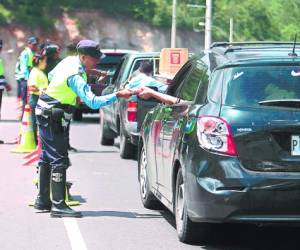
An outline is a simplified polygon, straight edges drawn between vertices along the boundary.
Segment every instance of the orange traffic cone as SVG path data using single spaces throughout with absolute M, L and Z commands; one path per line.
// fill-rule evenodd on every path
M 36 148 L 33 131 L 31 123 L 31 115 L 30 106 L 27 104 L 25 107 L 23 116 L 21 128 L 20 135 L 21 136 L 19 145 L 14 149 L 10 151 L 12 152 L 15 153 L 28 153 L 34 151 Z
M 41 142 L 39 137 L 38 140 L 38 145 L 36 149 L 32 152 L 24 156 L 24 160 L 22 164 L 22 166 L 31 166 L 37 163 L 37 161 L 39 161 L 40 156 L 42 149 L 42 147 Z

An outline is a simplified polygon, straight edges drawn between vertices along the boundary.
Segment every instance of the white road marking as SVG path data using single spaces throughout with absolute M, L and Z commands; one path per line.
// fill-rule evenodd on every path
M 83 238 L 80 231 L 79 227 L 75 218 L 63 218 L 63 221 L 69 238 L 71 245 L 72 250 L 87 250 L 87 248 Z

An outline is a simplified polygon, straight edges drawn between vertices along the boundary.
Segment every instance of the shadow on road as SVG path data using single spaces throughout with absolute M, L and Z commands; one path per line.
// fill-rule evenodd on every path
M 88 153 L 116 153 L 120 152 L 117 150 L 85 150 L 77 149 L 77 151 L 75 152 L 70 152 L 68 153 L 73 154 Z
M 72 121 L 72 124 L 76 125 L 79 124 L 86 123 L 90 123 L 95 124 L 93 123 L 98 123 L 100 122 L 99 115 L 86 115 L 86 117 L 85 115 L 81 121 Z
M 159 212 L 162 216 L 172 227 L 176 229 L 176 224 L 174 215 L 168 210 L 166 209 L 164 210 L 159 211 Z
M 300 248 L 299 244 L 300 226 L 296 227 L 279 226 L 269 226 L 259 227 L 255 225 L 239 224 L 218 224 L 213 227 L 212 237 L 208 244 L 204 245 L 199 243 L 198 246 L 201 246 L 201 249 L 210 250 L 253 250 L 260 249 L 264 250 L 268 249 L 273 250 L 271 249 L 295 250 Z M 174 215 L 166 209 L 167 210 L 159 211 L 159 212 L 166 221 L 174 228 L 176 228 L 176 224 Z
M 211 250 L 231 249 L 233 250 L 242 249 L 240 250 L 257 249 L 282 249 L 286 250 L 299 249 L 299 243 L 298 236 L 299 238 L 300 228 L 282 227 L 272 227 L 268 226 L 262 227 L 258 227 L 254 225 L 229 224 L 227 225 L 218 225 L 213 236 L 211 244 L 203 247 L 204 249 Z
M 21 125 L 21 121 L 18 119 L 1 119 L 1 123 L 20 123 Z
M 158 218 L 162 218 L 162 216 L 158 214 L 146 214 L 133 212 L 121 211 L 81 211 L 84 217 L 116 217 L 127 218 L 138 219 L 142 218 L 143 219 Z
M 85 199 L 80 195 L 71 195 L 72 199 L 72 200 L 79 201 L 81 203 L 86 203 L 86 199 Z

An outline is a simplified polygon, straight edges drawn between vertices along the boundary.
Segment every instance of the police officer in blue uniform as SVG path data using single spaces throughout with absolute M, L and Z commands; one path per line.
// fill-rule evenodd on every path
M 50 210 L 51 217 L 82 217 L 81 213 L 73 210 L 65 203 L 66 171 L 69 165 L 67 142 L 67 128 L 71 118 L 76 102 L 77 95 L 92 109 L 98 109 L 103 106 L 112 104 L 119 98 L 128 98 L 132 95 L 132 91 L 128 90 L 123 90 L 104 96 L 95 96 L 87 83 L 87 72 L 92 69 L 96 68 L 102 54 L 100 50 L 97 42 L 90 40 L 82 40 L 77 45 L 77 49 L 78 55 L 66 57 L 49 73 L 49 85 L 46 91 L 40 97 L 36 109 L 36 113 L 42 145 L 42 151 L 39 163 L 39 191 L 34 206 L 37 210 Z M 50 186 L 51 188 L 52 200 L 50 200 Z
M 18 91 L 17 95 L 19 99 L 20 97 L 22 101 L 22 117 L 23 115 L 25 106 L 27 103 L 27 83 L 31 69 L 33 68 L 33 57 L 38 50 L 38 46 L 39 40 L 37 37 L 29 37 L 27 42 L 27 46 L 21 53 L 16 64 L 15 71 L 15 77 L 17 81 L 18 85 Z

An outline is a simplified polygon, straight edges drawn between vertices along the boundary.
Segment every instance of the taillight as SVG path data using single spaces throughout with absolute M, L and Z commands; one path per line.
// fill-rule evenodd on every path
M 128 121 L 132 122 L 136 122 L 137 120 L 137 102 L 129 101 L 127 104 L 127 117 Z
M 198 117 L 197 124 L 197 133 L 199 142 L 201 147 L 205 149 L 223 153 L 231 155 L 237 155 L 237 151 L 235 145 L 233 135 L 229 124 L 224 120 L 220 118 L 209 116 Z

